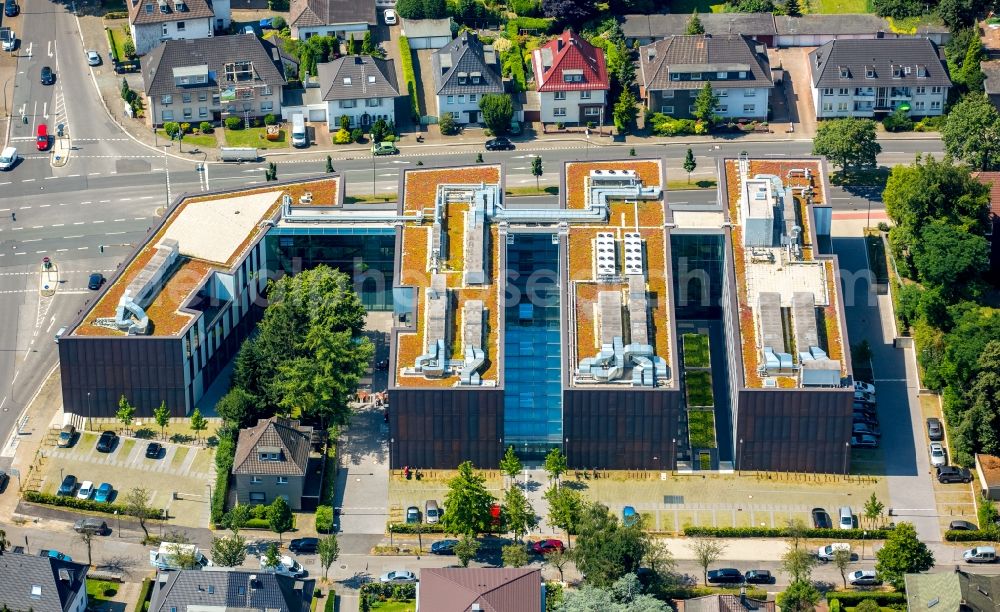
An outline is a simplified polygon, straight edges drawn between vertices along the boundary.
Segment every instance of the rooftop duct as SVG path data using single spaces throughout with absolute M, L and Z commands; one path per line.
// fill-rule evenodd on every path
M 447 364 L 447 332 L 449 305 L 448 293 L 445 275 L 436 273 L 431 275 L 431 286 L 425 289 L 425 299 L 426 303 L 424 328 L 425 353 L 416 358 L 414 368 L 417 372 L 430 376 L 444 376 Z
M 485 362 L 485 353 L 482 347 L 485 309 L 483 300 L 467 300 L 463 307 L 463 346 L 464 362 L 461 367 L 460 374 L 460 385 L 481 385 L 479 370 Z

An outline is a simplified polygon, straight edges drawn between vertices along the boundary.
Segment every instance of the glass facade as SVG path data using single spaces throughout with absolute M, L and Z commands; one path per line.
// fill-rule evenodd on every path
M 507 245 L 507 279 L 505 313 L 504 364 L 504 446 L 513 446 L 523 460 L 532 462 L 541 461 L 549 450 L 562 443 L 561 349 L 558 262 L 558 245 L 553 243 L 553 236 L 548 234 L 514 235 Z
M 671 236 L 672 266 L 676 315 L 678 319 L 720 319 L 722 315 L 722 284 L 724 280 L 724 247 L 722 234 L 689 234 L 672 232 Z
M 267 235 L 268 262 L 275 262 L 276 269 L 290 274 L 322 264 L 336 268 L 350 275 L 366 311 L 388 311 L 393 309 L 393 262 L 395 243 L 395 232 L 391 229 L 349 228 L 274 228 Z

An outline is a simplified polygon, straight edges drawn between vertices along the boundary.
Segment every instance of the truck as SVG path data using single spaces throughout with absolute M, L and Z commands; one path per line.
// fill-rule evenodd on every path
M 300 148 L 308 146 L 308 141 L 303 114 L 301 113 L 296 113 L 292 115 L 292 122 L 291 141 L 293 146 Z
M 220 160 L 224 162 L 254 162 L 258 160 L 259 156 L 256 148 L 248 147 L 222 147 L 220 150 Z
M 15 33 L 8 27 L 0 27 L 0 45 L 3 51 L 13 51 L 17 41 Z
M 200 569 L 214 564 L 200 551 L 196 545 L 180 543 L 164 542 L 156 549 L 150 549 L 149 554 L 150 565 L 159 570 Z M 194 559 L 194 568 L 183 567 L 183 559 Z

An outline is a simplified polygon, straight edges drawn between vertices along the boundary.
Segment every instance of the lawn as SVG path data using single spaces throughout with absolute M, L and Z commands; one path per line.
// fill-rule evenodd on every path
M 371 610 L 378 610 L 382 612 L 413 612 L 416 610 L 415 601 L 411 600 L 406 600 L 404 601 L 392 601 L 376 602 L 371 605 Z
M 505 190 L 505 195 L 510 196 L 525 196 L 548 195 L 558 195 L 559 191 L 559 186 L 540 186 L 540 188 L 536 188 L 535 186 L 524 186 L 522 187 L 507 187 Z
M 287 131 L 283 129 L 279 131 L 279 140 L 272 141 L 265 139 L 266 128 L 261 127 L 259 128 L 254 128 L 234 130 L 225 129 L 225 138 L 226 146 L 235 147 L 254 147 L 259 149 L 288 148 Z
M 189 451 L 191 447 L 182 446 L 178 447 L 171 461 L 170 467 L 173 469 L 180 467 Z
M 844 14 L 867 13 L 873 12 L 870 5 L 870 0 L 809 0 L 810 12 L 824 14 Z
M 118 456 L 124 459 L 129 457 L 130 453 L 135 446 L 136 440 L 132 438 L 128 438 L 123 442 Z
M 712 0 L 678 0 L 670 5 L 670 9 L 672 13 L 690 13 L 696 10 L 700 13 L 705 13 L 712 12 L 719 13 L 724 12 L 725 7 L 725 3 L 713 3 Z
M 707 189 L 715 189 L 717 186 L 717 181 L 714 179 L 696 179 L 689 181 L 686 179 L 682 180 L 669 180 L 667 184 L 667 190 L 684 190 Z
M 694 410 L 688 410 L 689 441 L 692 449 L 700 449 L 715 448 L 716 446 L 714 415 L 714 411 Z
M 114 44 L 116 57 L 120 60 L 123 61 L 127 59 L 124 48 L 124 43 L 129 37 L 126 26 L 117 27 L 108 27 L 107 30 Z
M 112 582 L 100 581 L 91 579 L 87 581 L 86 588 L 91 607 L 95 608 L 100 606 L 105 603 L 110 602 L 112 597 L 118 592 L 119 585 Z
M 707 335 L 694 333 L 683 334 L 683 343 L 684 363 L 685 367 L 692 368 L 705 368 L 710 367 L 709 340 Z
M 714 405 L 712 387 L 711 371 L 706 370 L 698 370 L 685 373 L 687 403 L 689 408 L 698 407 L 708 407 Z
M 214 134 L 185 134 L 182 143 L 193 147 L 210 148 L 214 148 L 218 146 L 218 142 Z M 160 129 L 157 132 L 158 137 L 168 140 L 169 139 L 164 130 Z

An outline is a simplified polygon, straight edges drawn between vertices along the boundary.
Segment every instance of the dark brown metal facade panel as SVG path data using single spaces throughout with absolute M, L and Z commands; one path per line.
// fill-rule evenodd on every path
M 650 470 L 673 469 L 679 422 L 684 411 L 681 392 L 674 390 L 652 390 L 591 388 L 564 390 L 563 412 L 565 447 L 569 467 L 575 469 L 641 469 Z
M 390 421 L 390 463 L 393 470 L 407 466 L 422 468 L 453 469 L 466 460 L 470 460 L 478 468 L 497 468 L 502 454 L 503 420 L 503 391 L 499 389 L 412 389 L 389 389 Z
M 776 389 L 758 390 L 744 389 L 739 392 L 736 453 L 737 467 L 742 470 L 783 471 L 821 473 L 845 473 L 849 468 L 853 389 L 798 389 L 784 390 Z
M 136 418 L 151 418 L 154 411 L 164 401 L 174 417 L 185 417 L 185 394 L 182 340 L 178 338 L 123 337 L 119 336 L 102 338 L 69 336 L 61 338 L 59 345 L 61 384 L 65 411 L 83 416 L 113 417 L 117 411 L 119 398 L 123 395 L 136 407 Z M 91 394 L 88 402 L 87 392 Z

